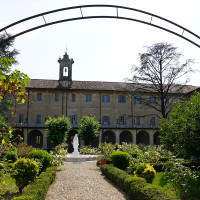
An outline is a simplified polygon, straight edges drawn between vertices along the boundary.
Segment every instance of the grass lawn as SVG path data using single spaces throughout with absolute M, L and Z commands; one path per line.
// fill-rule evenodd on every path
M 153 185 L 157 185 L 163 187 L 166 191 L 169 194 L 173 196 L 177 196 L 176 195 L 175 191 L 172 185 L 168 183 L 167 184 L 167 180 L 164 175 L 164 172 L 157 172 L 155 178 L 152 183 Z M 193 197 L 195 199 L 200 199 L 200 178 L 198 181 L 191 183 L 191 187 L 188 193 L 190 197 Z
M 0 199 L 10 200 L 11 199 L 15 196 L 16 196 L 20 195 L 18 193 L 18 189 L 15 183 L 15 180 L 8 175 L 8 176 L 5 177 L 1 183 L 0 181 Z
M 176 193 L 172 185 L 167 182 L 168 181 L 164 176 L 164 172 L 157 172 L 155 177 L 152 183 L 154 185 L 156 185 L 161 186 L 165 191 L 166 189 L 166 192 L 172 196 L 176 196 Z

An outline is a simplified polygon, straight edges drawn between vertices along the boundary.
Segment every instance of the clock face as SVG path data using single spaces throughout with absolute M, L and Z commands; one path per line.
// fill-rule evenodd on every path
M 63 70 L 63 76 L 68 76 L 68 67 L 64 67 Z

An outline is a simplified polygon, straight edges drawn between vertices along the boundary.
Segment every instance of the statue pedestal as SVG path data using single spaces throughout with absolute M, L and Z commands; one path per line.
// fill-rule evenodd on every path
M 92 161 L 96 161 L 97 159 L 97 157 L 101 156 L 99 155 L 82 155 L 78 153 L 79 154 L 76 154 L 72 153 L 71 155 L 63 156 L 63 160 L 66 162 L 79 162 Z
M 71 154 L 76 157 L 80 155 L 81 154 L 77 151 L 79 150 L 73 150 L 75 151 Z

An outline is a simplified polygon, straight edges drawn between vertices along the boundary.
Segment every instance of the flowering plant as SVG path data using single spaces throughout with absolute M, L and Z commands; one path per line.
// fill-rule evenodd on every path
M 26 144 L 25 142 L 22 142 L 18 144 L 16 143 L 14 143 L 15 148 L 16 146 L 18 157 L 22 157 L 23 159 L 23 157 L 27 158 L 29 153 L 35 150 L 35 148 Z

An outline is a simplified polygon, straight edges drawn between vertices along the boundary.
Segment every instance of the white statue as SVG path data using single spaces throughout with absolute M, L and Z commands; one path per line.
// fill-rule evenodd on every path
M 78 150 L 79 142 L 77 134 L 76 133 L 73 139 L 73 144 L 74 152 L 72 153 L 79 153 Z

